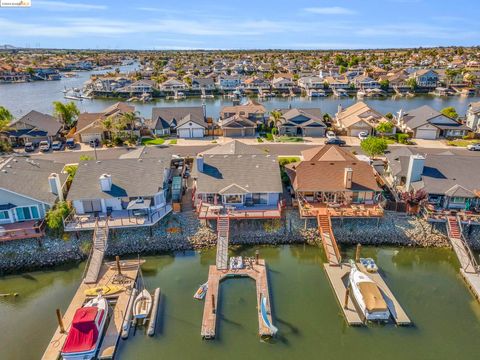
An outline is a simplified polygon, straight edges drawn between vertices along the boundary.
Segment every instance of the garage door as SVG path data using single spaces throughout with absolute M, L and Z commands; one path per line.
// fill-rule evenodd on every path
M 204 129 L 202 128 L 196 128 L 198 129 L 193 129 L 193 137 L 198 138 L 203 137 L 204 135 Z
M 95 200 L 84 200 L 83 203 L 84 212 L 87 213 L 97 212 L 101 212 L 102 211 L 101 200 L 97 199 Z
M 355 128 L 350 130 L 350 136 L 354 136 L 356 137 L 358 136 L 360 132 L 367 132 L 367 133 L 369 132 L 368 129 L 355 129 Z
M 191 136 L 190 129 L 178 129 L 178 137 L 183 138 L 191 138 Z
M 436 139 L 437 131 L 436 129 L 421 129 L 416 131 L 416 138 L 421 139 L 433 140 Z
M 85 143 L 87 143 L 91 141 L 92 140 L 98 139 L 98 141 L 101 141 L 101 134 L 95 133 L 91 133 L 93 134 L 81 134 L 81 141 Z

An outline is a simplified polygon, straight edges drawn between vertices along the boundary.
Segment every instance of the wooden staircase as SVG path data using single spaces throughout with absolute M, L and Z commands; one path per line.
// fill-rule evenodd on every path
M 321 238 L 322 243 L 330 266 L 339 266 L 341 263 L 341 257 L 332 229 L 330 216 L 327 212 L 326 214 L 318 214 L 317 217 L 318 227 Z
M 466 273 L 475 274 L 480 274 L 480 268 L 476 258 L 465 239 L 458 219 L 454 216 L 447 216 L 447 233 L 450 241 L 460 263 L 462 268 Z
M 230 220 L 228 216 L 222 215 L 217 218 L 217 244 L 216 261 L 216 265 L 217 269 L 222 270 L 228 270 L 228 248 L 229 232 Z
M 108 224 L 108 220 L 106 220 L 104 226 L 100 226 L 97 219 L 93 235 L 93 247 L 88 261 L 87 262 L 87 269 L 84 278 L 84 284 L 92 284 L 96 283 L 98 278 L 103 261 L 104 256 L 107 246 L 109 231 Z

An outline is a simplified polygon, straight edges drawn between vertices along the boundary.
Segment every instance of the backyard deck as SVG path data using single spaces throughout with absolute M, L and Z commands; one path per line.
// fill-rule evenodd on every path
M 319 215 L 325 215 L 328 213 L 331 217 L 372 218 L 378 218 L 383 217 L 384 211 L 379 205 L 368 205 L 358 204 L 344 205 L 320 203 L 309 202 L 307 203 L 300 201 L 298 203 L 301 218 L 313 218 Z
M 44 222 L 40 222 L 34 220 L 30 221 L 26 221 L 17 223 L 9 224 L 2 225 L 4 231 L 0 232 L 0 242 L 14 240 L 43 237 L 45 235 L 44 226 Z
M 243 207 L 241 208 L 235 208 L 226 206 L 218 205 L 219 206 L 208 204 L 202 203 L 197 207 L 198 217 L 199 219 L 210 220 L 216 220 L 222 212 L 226 212 L 231 220 L 248 219 L 276 219 L 281 218 L 281 208 L 280 204 L 276 207 L 254 208 Z

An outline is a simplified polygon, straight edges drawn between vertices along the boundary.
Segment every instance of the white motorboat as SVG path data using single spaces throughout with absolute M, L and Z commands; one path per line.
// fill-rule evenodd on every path
M 205 296 L 207 292 L 208 288 L 208 284 L 207 282 L 203 284 L 198 288 L 198 289 L 194 295 L 194 298 L 200 300 L 202 300 Z
M 98 296 L 88 302 L 81 308 L 77 310 L 73 318 L 71 326 L 68 332 L 68 335 L 61 351 L 62 358 L 65 360 L 87 360 L 94 359 L 100 345 L 100 342 L 105 325 L 108 313 L 108 301 L 100 295 Z
M 390 318 L 390 313 L 387 305 L 377 284 L 366 274 L 359 270 L 353 261 L 351 261 L 351 269 L 349 277 L 349 282 L 352 292 L 353 297 L 358 309 L 367 320 L 372 321 L 386 321 Z
M 150 312 L 152 305 L 152 298 L 150 293 L 145 289 L 139 293 L 136 298 L 134 302 L 133 309 L 133 314 L 134 318 L 139 319 L 143 319 L 147 318 Z

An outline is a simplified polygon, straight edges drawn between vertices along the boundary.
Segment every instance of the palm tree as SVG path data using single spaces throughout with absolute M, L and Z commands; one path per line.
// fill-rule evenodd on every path
M 80 112 L 75 103 L 71 102 L 65 104 L 58 101 L 53 102 L 54 109 L 54 113 L 62 122 L 66 128 L 70 128 L 74 125 L 77 118 Z
M 120 118 L 124 123 L 129 125 L 130 129 L 130 139 L 134 138 L 133 137 L 133 131 L 135 127 L 135 123 L 138 117 L 138 112 L 134 111 L 130 112 L 127 112 L 122 114 Z
M 107 117 L 101 122 L 102 128 L 108 135 L 108 138 L 111 139 L 111 132 L 113 128 L 114 122 L 112 118 L 113 117 Z
M 274 124 L 273 127 L 277 126 L 278 124 L 278 123 L 282 117 L 282 113 L 280 111 L 276 110 L 275 110 L 270 113 L 270 114 L 273 119 Z

